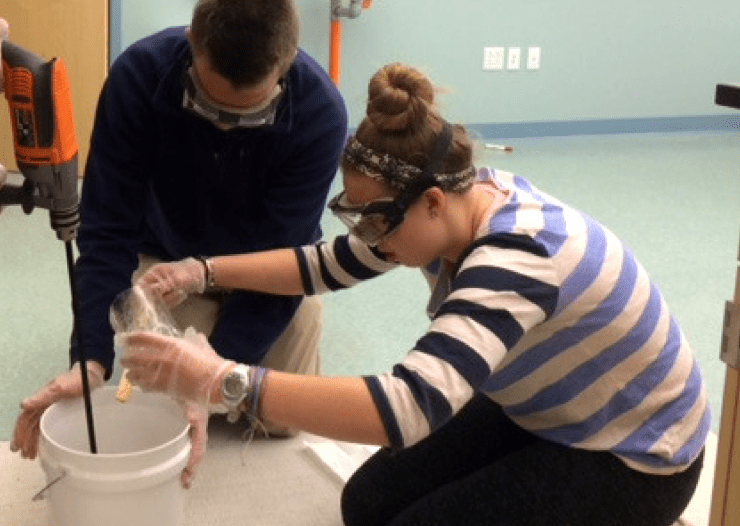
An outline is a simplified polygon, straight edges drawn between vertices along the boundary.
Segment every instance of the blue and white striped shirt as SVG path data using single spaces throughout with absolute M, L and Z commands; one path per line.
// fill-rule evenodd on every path
M 627 248 L 601 224 L 533 187 L 527 180 L 509 173 L 482 168 L 478 174 L 478 183 L 508 189 L 508 201 L 479 229 L 476 241 L 467 249 L 454 268 L 439 262 L 424 271 L 433 289 L 429 307 L 431 325 L 402 362 L 386 374 L 366 378 L 393 447 L 411 446 L 449 420 L 478 390 L 486 393 L 520 426 L 545 439 L 571 447 L 612 452 L 636 470 L 667 475 L 685 469 L 701 452 L 711 422 L 702 376 L 689 346 L 654 284 Z M 339 236 L 335 241 L 296 249 L 307 295 L 350 287 L 396 267 L 352 236 Z

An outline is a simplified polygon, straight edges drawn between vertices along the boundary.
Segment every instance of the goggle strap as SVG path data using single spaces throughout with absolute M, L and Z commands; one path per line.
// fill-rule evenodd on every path
M 435 176 L 439 170 L 448 152 L 452 142 L 453 129 L 451 124 L 443 120 L 443 126 L 441 132 L 436 141 L 430 160 L 424 167 L 420 175 L 413 179 L 402 195 L 399 201 L 403 201 L 403 206 L 408 205 L 417 198 L 427 189 L 439 184 Z
M 453 131 L 451 124 L 444 120 L 443 121 L 443 126 L 439 137 L 437 138 L 432 155 L 429 161 L 422 170 L 422 177 L 433 175 L 438 172 L 448 152 L 452 141 Z

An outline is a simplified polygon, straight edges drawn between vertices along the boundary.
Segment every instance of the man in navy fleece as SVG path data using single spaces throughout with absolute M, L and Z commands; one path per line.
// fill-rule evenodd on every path
M 319 222 L 346 138 L 347 114 L 341 95 L 320 66 L 298 47 L 298 17 L 294 0 L 200 0 L 195 7 L 190 27 L 172 27 L 134 43 L 116 59 L 100 95 L 82 192 L 79 258 L 76 264 L 81 310 L 82 337 L 92 386 L 98 386 L 111 376 L 114 364 L 113 334 L 108 319 L 109 307 L 117 294 L 131 286 L 133 279 L 155 262 L 303 245 L 321 238 Z M 321 303 L 297 297 L 209 289 L 172 311 L 182 329 L 190 325 L 209 335 L 210 344 L 225 358 L 306 374 L 317 373 Z M 59 398 L 81 395 L 80 374 L 74 366 L 22 403 L 11 446 L 25 457 L 35 458 L 38 439 L 38 420 L 44 409 Z M 190 418 L 196 428 L 193 443 L 202 452 L 205 440 L 205 416 Z M 78 334 L 71 337 L 71 364 L 78 362 Z M 182 479 L 187 486 L 199 454 L 197 450 Z M 279 428 L 272 433 L 291 433 Z

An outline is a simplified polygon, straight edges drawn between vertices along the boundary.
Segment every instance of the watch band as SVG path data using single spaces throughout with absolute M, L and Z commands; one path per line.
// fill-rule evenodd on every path
M 254 430 L 260 419 L 260 406 L 262 390 L 267 369 L 262 367 L 237 364 L 223 378 L 221 383 L 222 411 L 226 413 L 228 422 L 235 423 L 245 413 L 250 427 Z
M 211 288 L 215 287 L 215 282 L 216 278 L 215 269 L 214 263 L 212 258 L 204 256 L 198 256 L 197 259 L 201 261 L 204 266 L 205 274 L 205 282 L 206 288 Z

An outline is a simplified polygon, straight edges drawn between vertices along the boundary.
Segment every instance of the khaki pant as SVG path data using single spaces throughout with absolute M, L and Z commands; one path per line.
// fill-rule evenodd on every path
M 320 296 L 308 296 L 303 298 L 292 320 L 283 332 L 270 348 L 259 365 L 268 368 L 288 372 L 311 375 L 319 374 L 320 367 L 319 358 L 319 348 L 322 323 L 322 304 Z M 201 294 L 191 294 L 185 301 L 172 310 L 173 316 L 181 331 L 190 326 L 209 337 L 217 320 L 220 303 L 217 295 Z M 132 276 L 132 283 L 154 264 L 161 262 L 156 258 L 144 255 L 139 255 L 139 266 Z
M 286 328 L 270 348 L 259 365 L 266 368 L 299 374 L 316 375 L 320 373 L 319 349 L 322 321 L 322 304 L 320 296 L 308 296 L 303 298 L 293 318 Z M 184 302 L 172 309 L 171 313 L 179 329 L 183 330 L 190 326 L 209 337 L 217 320 L 220 303 L 218 295 L 200 294 L 190 294 Z M 297 430 L 275 425 L 265 421 L 263 431 L 257 430 L 258 434 L 265 432 L 270 436 L 281 437 L 295 436 Z M 138 267 L 132 277 L 132 284 L 153 265 L 161 261 L 156 258 L 140 254 Z

